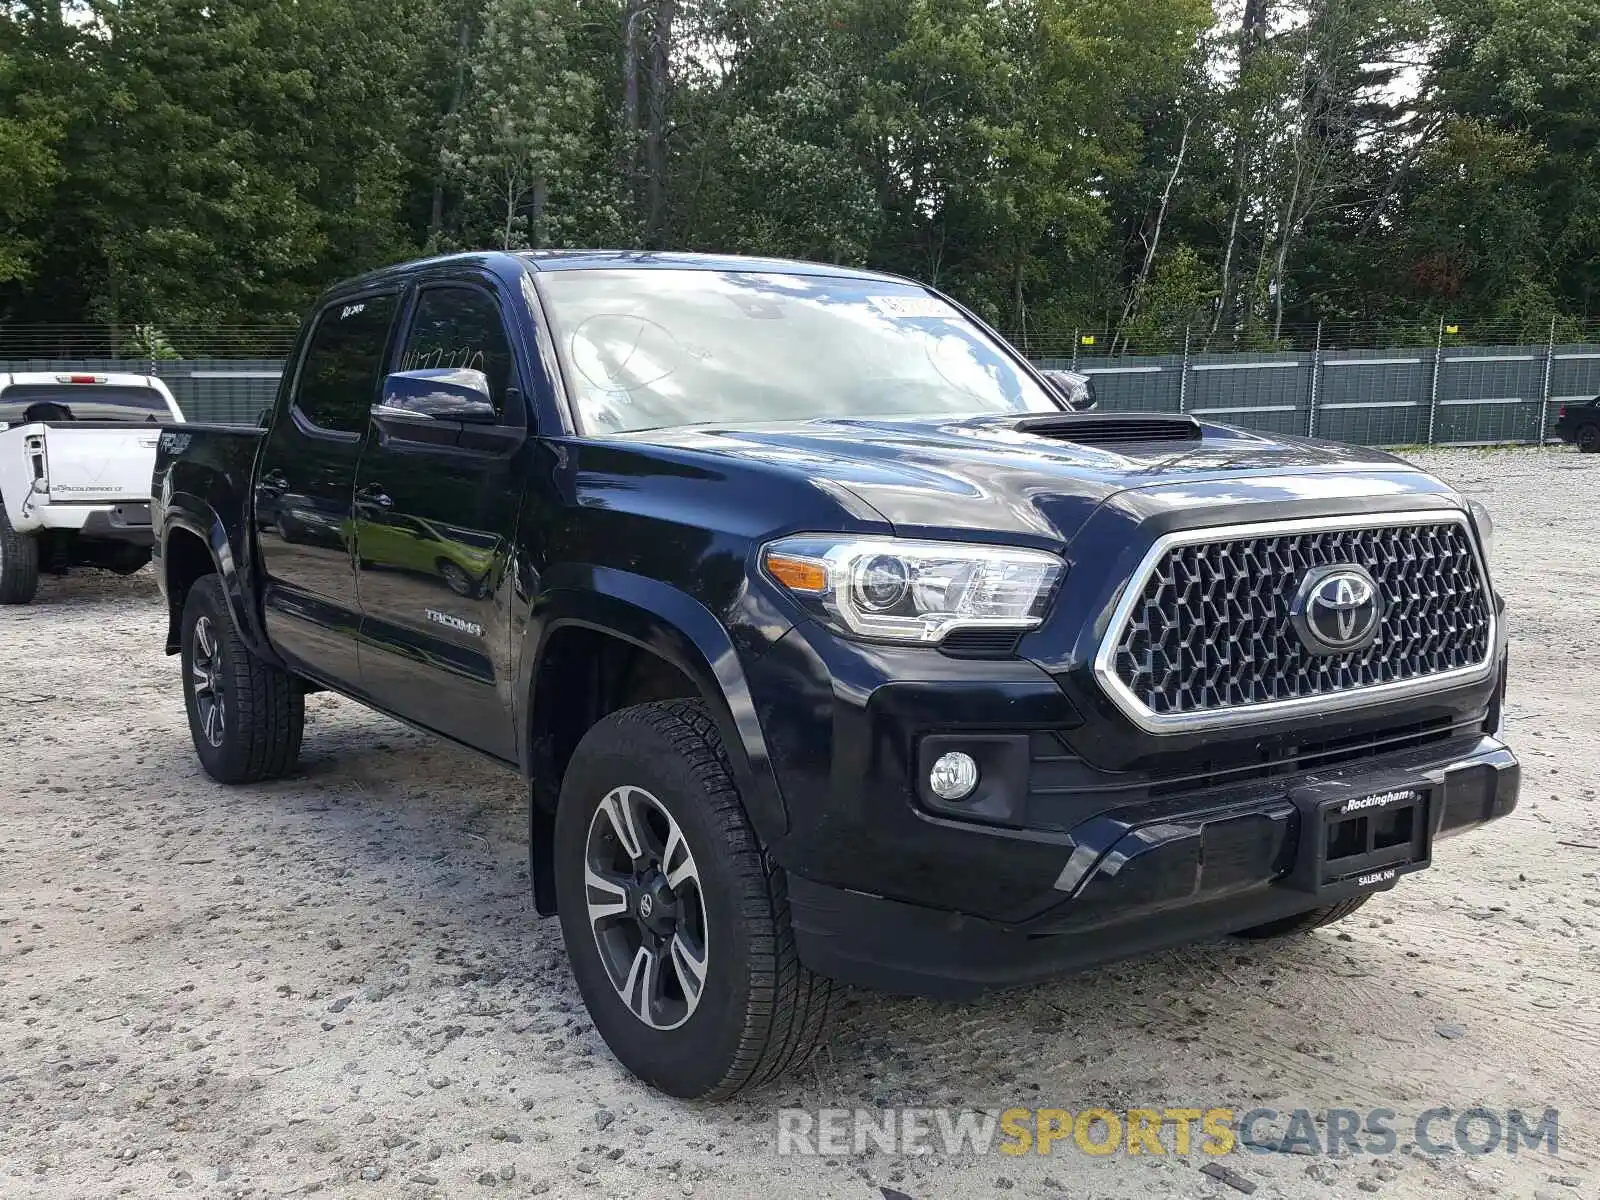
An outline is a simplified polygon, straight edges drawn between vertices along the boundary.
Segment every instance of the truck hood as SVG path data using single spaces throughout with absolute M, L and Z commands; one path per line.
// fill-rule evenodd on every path
M 789 467 L 835 497 L 859 518 L 885 520 L 898 532 L 969 530 L 1016 535 L 1033 542 L 1068 543 L 1099 506 L 1117 493 L 1149 488 L 1141 507 L 1349 500 L 1444 489 L 1411 465 L 1380 451 L 1286 436 L 1268 436 L 1206 423 L 1201 440 L 1158 440 L 1099 445 L 1016 429 L 1016 416 L 944 419 L 823 420 L 646 431 L 628 439 Z

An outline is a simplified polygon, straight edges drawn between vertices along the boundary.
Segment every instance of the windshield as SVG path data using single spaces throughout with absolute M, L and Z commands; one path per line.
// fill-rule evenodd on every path
M 0 424 L 12 425 L 39 422 L 74 422 L 157 423 L 171 422 L 173 418 L 164 396 L 153 388 L 104 384 L 39 384 L 15 384 L 0 390 Z
M 548 271 L 539 280 L 582 430 L 597 434 L 706 423 L 738 423 L 834 417 L 862 417 L 1058 411 L 1060 407 L 1001 347 L 947 303 L 912 285 L 834 277 L 663 269 Z

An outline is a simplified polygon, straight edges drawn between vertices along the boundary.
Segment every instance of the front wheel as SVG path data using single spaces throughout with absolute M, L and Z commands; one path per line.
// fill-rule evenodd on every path
M 440 559 L 436 564 L 437 571 L 452 592 L 465 598 L 475 598 L 478 593 L 478 584 L 462 567 L 447 559 Z
M 33 600 L 37 592 L 39 577 L 38 543 L 34 536 L 14 530 L 2 503 L 0 503 L 0 605 L 26 605 Z
M 1236 936 L 1252 940 L 1265 940 L 1293 936 L 1314 930 L 1347 918 L 1364 906 L 1371 897 L 1370 894 L 1350 898 L 1338 903 L 1326 906 L 1239 931 Z
M 1575 436 L 1575 441 L 1580 453 L 1600 453 L 1600 424 L 1594 423 L 1587 423 L 1577 429 Z
M 304 696 L 300 683 L 285 671 L 256 657 L 238 636 L 228 611 L 221 583 L 215 574 L 196 581 L 187 595 L 182 620 L 181 653 L 186 706 L 194 745 L 204 770 L 220 783 L 237 784 L 279 778 L 293 769 L 297 761 L 303 732 Z
M 566 772 L 555 823 L 554 852 L 559 913 L 573 973 L 595 1026 L 620 1062 L 641 1079 L 668 1094 L 684 1098 L 721 1099 L 772 1079 L 811 1056 L 824 1032 L 832 984 L 807 971 L 796 958 L 783 873 L 767 865 L 743 809 L 716 727 L 703 703 L 679 700 L 629 707 L 602 720 L 583 738 Z

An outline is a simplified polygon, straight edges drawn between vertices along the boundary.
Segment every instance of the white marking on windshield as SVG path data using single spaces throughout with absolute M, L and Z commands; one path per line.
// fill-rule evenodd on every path
M 934 297 L 925 295 L 870 296 L 867 301 L 874 309 L 886 316 L 908 318 L 956 319 L 958 315 L 950 306 Z

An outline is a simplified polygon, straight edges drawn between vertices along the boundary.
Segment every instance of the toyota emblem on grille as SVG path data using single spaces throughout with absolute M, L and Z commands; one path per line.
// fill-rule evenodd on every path
M 1378 587 L 1368 571 L 1357 565 L 1337 565 L 1318 568 L 1305 575 L 1297 592 L 1291 613 L 1293 623 L 1307 649 L 1318 655 L 1340 654 L 1366 648 L 1376 638 L 1382 618 L 1384 606 Z

